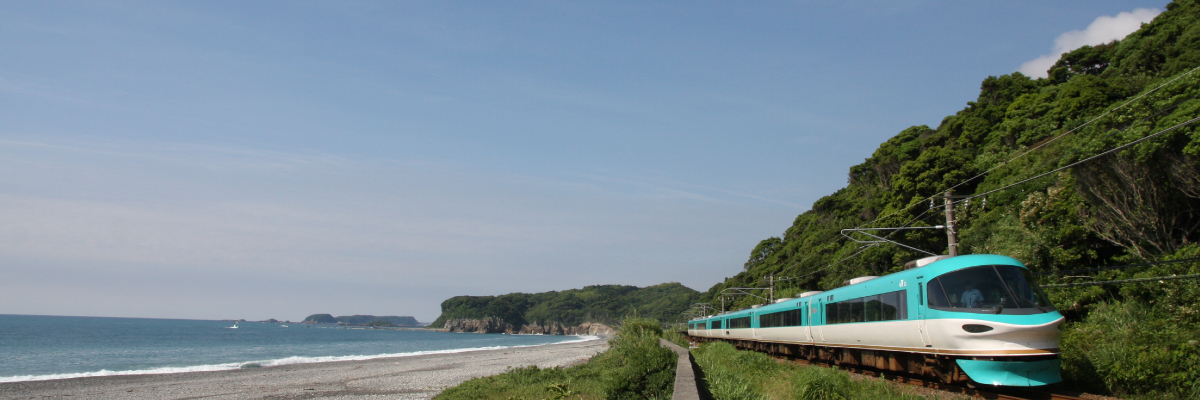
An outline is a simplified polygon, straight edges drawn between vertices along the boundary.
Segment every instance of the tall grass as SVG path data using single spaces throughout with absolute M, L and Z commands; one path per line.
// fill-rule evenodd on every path
M 1093 393 L 1110 394 L 1133 399 L 1200 399 L 1200 303 L 1200 280 L 1166 280 L 1054 290 L 1050 292 L 1060 309 L 1073 308 L 1080 317 L 1066 326 L 1061 343 L 1064 384 Z M 1096 280 L 1152 277 L 1200 273 L 1200 263 L 1191 262 L 1134 269 L 1122 274 L 1110 273 Z M 1200 256 L 1200 244 L 1191 244 L 1166 259 L 1185 259 Z
M 1158 315 L 1147 305 L 1140 302 L 1127 300 L 1122 302 L 1109 302 L 1093 305 L 1086 320 L 1069 325 L 1062 339 L 1064 380 L 1087 392 L 1112 394 L 1131 399 L 1200 399 L 1200 333 L 1195 326 L 1189 326 Z
M 890 383 L 873 379 L 854 380 L 846 372 L 824 367 L 781 364 L 765 354 L 747 351 L 739 351 L 730 344 L 718 342 L 703 345 L 692 352 L 704 375 L 705 383 L 714 400 L 781 400 L 786 399 L 809 400 L 866 399 L 882 400 L 891 399 L 922 399 L 923 397 L 906 391 Z
M 623 321 L 614 338 L 609 341 L 609 350 L 594 357 L 585 364 L 568 368 L 559 367 L 543 369 L 533 366 L 511 369 L 502 374 L 470 380 L 440 393 L 435 399 L 521 400 L 530 399 L 669 399 L 672 394 L 677 356 L 670 350 L 659 346 L 658 340 L 664 333 L 657 321 L 643 318 L 628 318 Z

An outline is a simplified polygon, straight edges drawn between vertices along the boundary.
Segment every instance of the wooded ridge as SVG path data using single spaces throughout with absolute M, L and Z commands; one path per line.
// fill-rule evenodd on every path
M 1200 71 L 1200 5 L 1194 0 L 1172 2 L 1160 16 L 1123 40 L 1068 52 L 1049 71 L 1049 78 L 1033 79 L 1019 73 L 983 79 L 978 98 L 934 128 L 914 125 L 881 144 L 868 160 L 850 168 L 847 187 L 816 201 L 810 210 L 799 215 L 781 236 L 764 239 L 752 250 L 742 272 L 708 289 L 704 300 L 719 308 L 726 287 L 763 287 L 776 279 L 777 297 L 791 297 L 805 290 L 831 290 L 850 278 L 899 272 L 907 261 L 947 251 L 947 236 L 942 228 L 873 232 L 904 245 L 859 243 L 841 234 L 847 228 L 933 227 L 946 224 L 944 194 L 952 189 L 960 254 L 990 253 L 1015 257 L 1042 274 L 1042 285 L 1200 274 L 1198 262 L 1159 264 L 1070 275 L 1059 271 L 1200 257 L 1200 137 Z M 1200 398 L 1200 290 L 1195 279 L 1157 280 L 1047 289 L 1057 308 L 1070 319 L 1063 340 L 1063 372 L 1068 384 L 1095 393 Z M 724 297 L 730 308 L 744 308 L 764 301 L 751 296 Z

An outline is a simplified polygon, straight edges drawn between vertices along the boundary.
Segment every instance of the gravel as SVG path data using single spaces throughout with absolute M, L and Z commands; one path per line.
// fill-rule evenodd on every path
M 607 340 L 592 341 L 518 348 L 378 359 L 373 360 L 302 364 L 226 371 L 171 374 L 94 377 L 44 381 L 0 383 L 0 398 L 9 399 L 231 399 L 430 399 L 442 390 L 473 378 L 498 374 L 509 368 L 536 365 L 541 368 L 579 364 L 607 349 Z

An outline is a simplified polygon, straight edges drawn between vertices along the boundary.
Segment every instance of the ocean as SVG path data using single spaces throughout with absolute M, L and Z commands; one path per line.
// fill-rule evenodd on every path
M 513 347 L 523 347 L 595 339 L 595 337 L 575 336 L 478 334 L 313 325 L 248 322 L 235 323 L 225 321 L 127 318 L 0 315 L 0 382 L 11 382 L 97 376 L 150 374 L 254 368 L 303 363 L 366 359 Z

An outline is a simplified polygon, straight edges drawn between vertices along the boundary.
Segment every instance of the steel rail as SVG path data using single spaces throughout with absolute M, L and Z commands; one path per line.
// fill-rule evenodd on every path
M 1072 393 L 1061 390 L 1055 390 L 1009 387 L 982 388 L 955 384 L 949 384 L 936 380 L 930 380 L 910 373 L 894 371 L 882 371 L 871 368 L 859 366 L 841 365 L 824 362 L 814 362 L 801 358 L 750 349 L 741 348 L 734 344 L 737 349 L 743 351 L 752 351 L 764 354 L 779 361 L 805 365 L 840 369 L 849 372 L 882 379 L 899 383 L 986 399 L 1017 400 L 1082 400 L 1081 393 Z M 706 340 L 725 340 L 718 338 L 702 338 Z

